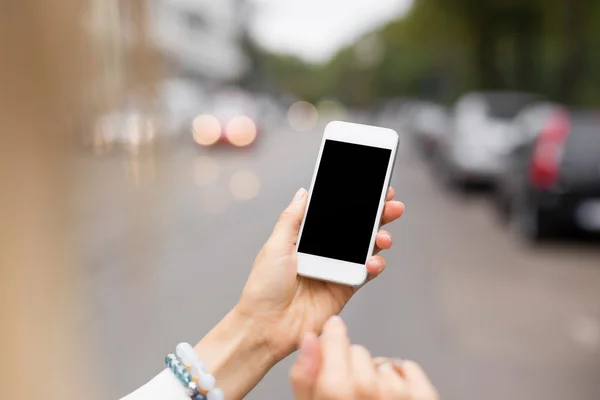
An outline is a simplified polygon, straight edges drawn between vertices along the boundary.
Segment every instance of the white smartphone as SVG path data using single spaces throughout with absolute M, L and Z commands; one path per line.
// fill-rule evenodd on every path
M 399 140 L 397 133 L 390 129 L 337 121 L 328 124 L 324 133 L 308 197 L 308 206 L 301 226 L 297 243 L 298 275 L 353 286 L 362 285 L 367 278 L 366 262 L 373 252 L 374 244 L 391 178 Z

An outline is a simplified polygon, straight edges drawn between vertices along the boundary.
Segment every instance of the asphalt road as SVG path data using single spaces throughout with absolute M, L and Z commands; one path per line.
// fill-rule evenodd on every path
M 450 196 L 436 185 L 428 170 L 403 140 L 393 180 L 398 198 L 406 203 L 406 216 L 389 228 L 394 237 L 394 248 L 386 253 L 388 268 L 383 277 L 364 287 L 343 311 L 353 340 L 368 347 L 374 354 L 414 359 L 423 364 L 445 400 L 600 399 L 600 245 L 559 243 L 533 250 L 517 244 L 495 220 L 484 198 Z M 253 151 L 216 150 L 199 152 L 191 146 L 183 146 L 165 156 L 133 158 L 114 156 L 97 158 L 80 157 L 74 170 L 80 187 L 73 208 L 77 212 L 82 269 L 77 285 L 85 307 L 81 320 L 98 366 L 97 382 L 105 382 L 108 397 L 117 398 L 135 389 L 163 369 L 163 357 L 180 341 L 196 342 L 235 304 L 255 256 L 280 213 L 300 186 L 308 187 L 320 140 L 320 132 L 300 133 L 282 129 L 265 137 Z M 273 369 L 247 398 L 252 399 L 291 399 L 287 376 L 292 356 Z

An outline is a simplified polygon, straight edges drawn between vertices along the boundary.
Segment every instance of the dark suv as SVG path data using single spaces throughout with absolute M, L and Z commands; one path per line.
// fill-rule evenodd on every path
M 548 108 L 536 109 L 515 120 L 515 134 L 522 139 L 510 152 L 506 166 L 500 178 L 496 200 L 498 207 L 520 234 L 527 240 L 537 241 L 577 230 L 600 232 L 600 112 L 569 110 L 558 108 Z

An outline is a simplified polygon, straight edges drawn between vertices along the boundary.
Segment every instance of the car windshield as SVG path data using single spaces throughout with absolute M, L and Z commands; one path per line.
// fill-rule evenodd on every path
M 506 120 L 512 119 L 525 107 L 539 100 L 539 97 L 531 94 L 517 93 L 499 93 L 495 94 L 490 94 L 484 95 L 485 102 L 487 103 L 489 116 L 497 119 Z

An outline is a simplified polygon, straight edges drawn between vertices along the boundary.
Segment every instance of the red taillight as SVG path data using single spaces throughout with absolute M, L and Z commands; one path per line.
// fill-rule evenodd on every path
M 563 154 L 563 149 L 565 141 L 570 129 L 570 120 L 567 114 L 563 112 L 558 112 L 550 117 L 547 124 L 536 141 L 534 149 L 530 171 L 530 176 L 532 184 L 537 188 L 544 189 L 552 187 L 558 179 L 559 169 Z

